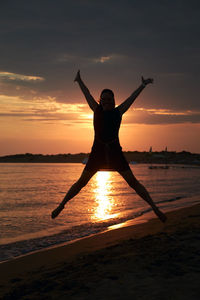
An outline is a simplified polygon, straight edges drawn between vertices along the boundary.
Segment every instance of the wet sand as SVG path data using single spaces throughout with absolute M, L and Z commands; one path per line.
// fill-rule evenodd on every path
M 200 299 L 200 205 L 185 208 L 167 213 L 168 220 L 164 225 L 157 219 L 152 219 L 140 224 L 134 224 L 144 220 L 144 216 L 135 221 L 126 223 L 123 227 L 114 229 L 76 241 L 70 244 L 65 244 L 31 254 L 0 264 L 0 299 L 7 299 L 116 299 L 142 299 L 191 300 Z

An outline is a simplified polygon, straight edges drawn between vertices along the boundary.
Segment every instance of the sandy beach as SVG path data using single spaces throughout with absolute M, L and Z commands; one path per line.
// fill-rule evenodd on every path
M 168 220 L 164 225 L 157 219 L 144 220 L 144 216 L 121 227 L 88 237 L 69 244 L 63 244 L 52 248 L 37 252 L 0 264 L 1 279 L 0 284 L 0 293 L 1 299 L 164 299 L 168 300 L 199 299 L 200 293 L 200 204 L 192 207 L 185 208 L 167 213 Z

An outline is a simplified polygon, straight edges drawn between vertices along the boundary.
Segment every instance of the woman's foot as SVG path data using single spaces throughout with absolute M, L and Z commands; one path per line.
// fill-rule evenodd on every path
M 65 205 L 61 204 L 54 210 L 53 210 L 51 215 L 52 219 L 56 218 L 64 208 L 64 206 Z
M 162 213 L 159 209 L 155 211 L 156 214 L 160 220 L 164 223 L 166 222 L 167 218 L 165 214 L 163 213 Z

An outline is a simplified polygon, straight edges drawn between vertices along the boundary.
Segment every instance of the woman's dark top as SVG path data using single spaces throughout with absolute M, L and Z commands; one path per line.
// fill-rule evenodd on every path
M 85 169 L 89 171 L 107 170 L 111 170 L 124 171 L 129 169 L 129 166 L 122 152 L 122 149 L 120 145 L 118 135 L 121 122 L 121 117 L 118 107 L 111 110 L 105 111 L 102 108 L 99 104 L 94 113 L 94 117 L 93 122 L 95 134 L 94 141 L 90 155 L 87 163 Z

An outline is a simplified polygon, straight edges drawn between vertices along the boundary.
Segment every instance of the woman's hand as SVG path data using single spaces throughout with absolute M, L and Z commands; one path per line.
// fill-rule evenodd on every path
M 74 80 L 74 82 L 80 82 L 81 78 L 80 75 L 80 71 L 79 69 Z
M 152 78 L 144 79 L 143 76 L 141 77 L 143 86 L 145 86 L 151 83 L 152 84 L 153 83 L 153 79 Z

